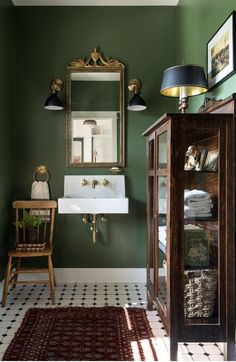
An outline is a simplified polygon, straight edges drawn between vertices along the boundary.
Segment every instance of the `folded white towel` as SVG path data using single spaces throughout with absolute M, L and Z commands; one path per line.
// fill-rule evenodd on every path
M 213 208 L 213 204 L 211 203 L 207 204 L 201 203 L 197 204 L 199 203 L 193 204 L 191 203 L 184 206 L 190 207 L 189 208 L 194 210 L 209 209 L 209 211 Z
M 188 189 L 184 190 L 184 199 L 185 201 L 192 200 L 206 200 L 210 199 L 210 194 L 208 192 L 201 190 L 196 189 L 190 190 L 186 190 Z
M 184 216 L 185 218 L 192 217 L 198 218 L 199 217 L 212 217 L 212 216 L 211 212 L 207 213 L 201 213 L 196 210 L 192 210 L 192 209 L 190 210 L 185 210 L 184 212 Z
M 202 205 L 204 206 L 201 205 L 193 207 L 189 206 L 184 205 L 186 206 L 184 206 L 184 211 L 186 212 L 190 212 L 192 211 L 198 214 L 203 214 L 210 213 L 211 211 L 211 206 L 205 205 L 206 206 Z
M 158 228 L 159 240 L 163 242 L 163 244 L 165 240 L 166 242 L 167 235 L 166 230 L 166 226 L 159 226 Z
M 158 206 L 159 208 L 158 210 L 159 214 L 166 214 L 166 199 L 159 198 Z
M 32 185 L 31 192 L 31 199 L 50 199 L 49 193 L 49 189 L 47 181 L 34 181 Z
M 186 201 L 185 204 L 189 206 L 195 208 L 193 207 L 204 206 L 209 206 L 213 208 L 213 203 L 211 199 L 204 200 L 200 200 L 194 199 L 195 200 L 190 199 Z

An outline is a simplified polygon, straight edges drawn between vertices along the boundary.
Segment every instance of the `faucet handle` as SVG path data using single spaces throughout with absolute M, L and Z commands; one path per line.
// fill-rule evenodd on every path
M 88 182 L 84 177 L 80 182 L 81 186 L 85 186 L 89 183 Z
M 105 177 L 102 181 L 102 185 L 105 186 L 107 186 L 109 183 L 109 179 L 108 181 Z

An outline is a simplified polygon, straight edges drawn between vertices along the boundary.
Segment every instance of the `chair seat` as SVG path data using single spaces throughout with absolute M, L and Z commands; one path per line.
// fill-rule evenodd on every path
M 45 256 L 52 255 L 52 249 L 46 247 L 42 250 L 36 251 L 25 251 L 11 250 L 8 252 L 8 256 L 17 257 L 28 257 Z

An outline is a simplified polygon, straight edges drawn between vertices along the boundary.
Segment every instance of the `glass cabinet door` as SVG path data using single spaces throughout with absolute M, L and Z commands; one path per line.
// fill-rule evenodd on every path
M 154 167 L 155 159 L 154 161 L 155 155 L 154 151 L 155 145 L 155 141 L 153 137 L 148 143 L 148 169 L 147 178 L 148 186 L 147 203 L 148 207 L 147 211 L 149 215 L 147 228 L 148 238 L 149 241 L 147 245 L 147 263 L 148 281 L 150 282 L 154 290 L 155 280 L 154 270 L 155 262 L 154 258 L 155 256 L 155 236 L 154 209 Z
M 167 136 L 167 131 L 166 131 L 158 135 L 156 140 L 157 146 L 157 154 L 156 185 L 157 203 L 156 207 L 157 211 L 156 221 L 157 227 L 157 257 L 158 272 L 158 276 L 156 292 L 159 302 L 162 306 L 165 312 L 167 308 L 167 268 L 168 270 L 167 261 L 167 250 L 168 246 L 167 231 L 167 194 L 168 190 L 167 185 L 168 181 L 167 176 L 167 161 L 168 157 Z
M 219 134 L 218 129 L 195 128 L 188 132 L 186 131 L 185 137 L 186 141 L 185 145 L 184 178 L 184 190 L 183 194 L 184 200 L 184 224 L 183 237 L 184 243 L 183 247 L 184 269 L 183 273 L 184 287 L 183 291 L 184 305 L 184 318 L 185 324 L 215 324 L 219 323 L 219 265 L 218 261 L 219 257 L 219 218 L 220 212 L 219 207 L 220 203 L 219 176 Z

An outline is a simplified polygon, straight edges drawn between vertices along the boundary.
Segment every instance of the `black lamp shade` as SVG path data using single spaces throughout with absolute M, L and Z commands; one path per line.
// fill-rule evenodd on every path
M 208 91 L 206 78 L 205 73 L 203 67 L 196 65 L 179 65 L 166 69 L 164 72 L 162 83 L 160 91 L 162 95 L 172 97 L 183 97 L 194 96 Z
M 52 93 L 47 99 L 45 103 L 44 108 L 50 110 L 62 110 L 64 108 L 62 103 L 60 99 L 58 97 L 56 93 Z
M 144 100 L 143 99 L 139 94 L 134 94 L 134 95 L 129 102 L 128 105 L 127 109 L 131 111 L 141 111 L 146 109 L 147 107 Z

